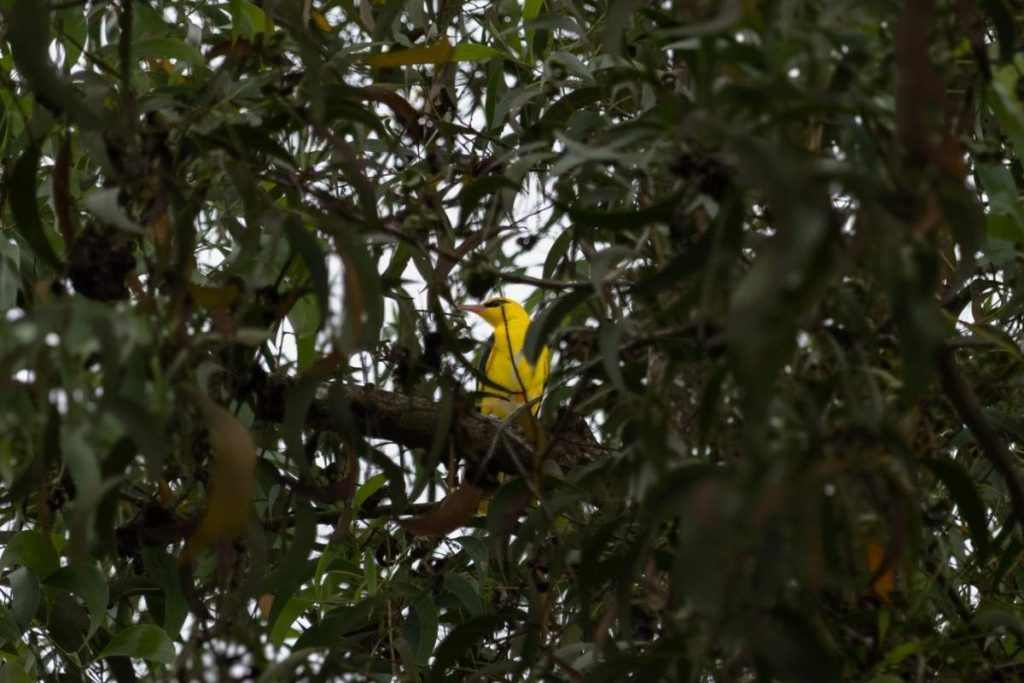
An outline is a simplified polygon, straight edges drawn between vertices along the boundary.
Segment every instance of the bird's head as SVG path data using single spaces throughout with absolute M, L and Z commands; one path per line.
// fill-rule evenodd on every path
M 478 314 L 494 328 L 506 322 L 518 321 L 530 321 L 529 315 L 523 306 L 517 302 L 501 296 L 489 298 L 480 305 L 462 305 L 458 307 L 462 310 Z

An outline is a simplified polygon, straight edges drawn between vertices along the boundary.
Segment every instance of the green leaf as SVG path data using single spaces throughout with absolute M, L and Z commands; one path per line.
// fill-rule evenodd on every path
M 65 566 L 50 574 L 43 582 L 45 586 L 63 589 L 82 598 L 89 616 L 89 629 L 86 637 L 91 638 L 95 633 L 105 617 L 109 596 L 109 591 L 106 578 L 102 571 L 95 565 Z
M 970 476 L 958 462 L 942 456 L 926 459 L 925 463 L 948 489 L 959 510 L 959 514 L 967 524 L 974 549 L 979 555 L 979 561 L 984 562 L 989 550 L 989 538 L 986 508 Z
M 31 570 L 41 579 L 45 579 L 59 568 L 59 558 L 51 541 L 38 530 L 23 530 L 14 535 L 8 542 L 0 559 L 0 567 L 6 568 L 16 564 L 26 567 Z
M 430 595 L 410 585 L 406 584 L 395 588 L 401 588 L 401 592 L 412 598 L 410 610 L 402 629 L 403 636 L 410 645 L 418 665 L 424 666 L 428 663 L 436 642 L 438 630 L 438 612 Z
M 1015 243 L 1024 243 L 1024 225 L 1019 217 L 1007 214 L 989 213 L 986 217 L 986 232 L 988 237 Z
M 579 305 L 591 296 L 591 292 L 579 288 L 557 299 L 546 307 L 532 320 L 525 337 L 523 352 L 526 359 L 531 363 L 536 363 L 542 349 L 556 328 L 561 325 L 562 320 Z
M 323 323 L 323 319 L 320 313 L 320 303 L 316 295 L 306 295 L 299 298 L 288 312 L 288 318 L 292 326 L 295 336 L 299 339 L 310 339 L 315 342 L 317 334 Z
M 437 648 L 427 681 L 440 683 L 449 679 L 450 669 L 461 654 L 506 625 L 509 620 L 523 618 L 522 612 L 510 608 L 506 608 L 497 613 L 479 616 L 454 627 Z
M 639 209 L 626 211 L 602 211 L 578 205 L 564 207 L 573 223 L 616 230 L 633 230 L 657 222 L 666 221 L 672 216 L 679 204 L 680 198 L 679 194 L 674 193 L 654 203 Z
M 354 497 L 353 506 L 354 511 L 358 511 L 366 500 L 377 492 L 386 483 L 388 479 L 386 475 L 382 473 L 369 477 L 364 483 L 360 485 Z
M 86 642 L 86 635 L 89 628 L 89 618 L 85 609 L 68 593 L 64 591 L 58 591 L 54 593 L 47 592 L 48 600 L 46 620 L 46 627 L 50 638 L 62 650 L 68 652 L 77 652 L 81 651 Z
M 164 420 L 158 415 L 154 415 L 146 406 L 116 395 L 110 394 L 103 397 L 103 408 L 118 420 L 131 439 L 141 451 L 145 460 L 146 471 L 151 478 L 158 479 L 162 476 L 164 464 L 166 461 L 169 447 L 166 439 L 162 437 Z
M 274 28 L 273 24 L 265 12 L 258 6 L 245 0 L 231 0 L 229 4 L 229 11 L 231 15 L 233 33 L 253 37 L 258 33 L 274 33 Z
M 71 6 L 54 13 L 55 23 L 60 26 L 61 44 L 64 48 L 65 52 L 63 64 L 69 66 L 77 64 L 82 52 L 82 47 L 86 42 L 88 28 L 86 19 L 87 9 L 81 6 Z
M 0 311 L 5 311 L 16 306 L 18 293 L 21 288 L 20 263 L 20 250 L 14 241 L 0 237 Z
M 607 16 L 604 23 L 605 28 L 604 37 L 604 48 L 609 54 L 617 56 L 621 54 L 623 38 L 628 25 L 632 20 L 640 4 L 640 0 L 612 0 L 609 5 Z
M 378 591 L 378 570 L 376 560 L 371 548 L 367 547 L 363 553 L 363 569 L 366 592 L 371 596 L 375 596 Z
M 1019 193 L 1013 177 L 1009 170 L 1001 164 L 985 163 L 978 163 L 975 169 L 981 183 L 988 196 L 991 210 L 1001 213 L 1013 213 L 1020 209 Z
M 27 567 L 22 567 L 8 574 L 8 580 L 12 590 L 11 612 L 22 631 L 26 630 L 33 622 L 42 599 L 42 591 L 39 579 L 35 572 Z
M 511 55 L 490 46 L 472 43 L 459 43 L 454 46 L 451 52 L 450 61 L 459 62 L 484 61 L 496 58 L 516 61 Z
M 297 169 L 297 161 L 291 153 L 265 130 L 257 126 L 241 124 L 225 126 L 220 132 L 224 134 L 229 142 L 229 147 L 246 156 L 260 154 L 277 161 L 287 169 L 292 170 Z
M 305 662 L 315 653 L 328 649 L 328 646 L 315 646 L 305 648 L 292 652 L 288 656 L 268 667 L 257 679 L 257 683 L 275 683 L 279 681 L 285 683 L 297 680 L 294 676 L 294 670 L 298 664 Z
M 22 631 L 14 614 L 8 607 L 0 604 L 0 642 L 14 642 L 20 639 Z
M 317 603 L 312 600 L 294 594 L 284 605 L 275 616 L 273 626 L 270 630 L 270 641 L 279 648 L 289 636 L 293 624 L 298 617 Z M 275 602 L 279 599 L 275 596 Z
M 482 602 L 478 592 L 470 582 L 460 574 L 449 572 L 444 576 L 444 585 L 446 590 L 457 598 L 466 610 L 470 617 L 476 617 L 482 615 L 484 610 Z
M 247 14 L 254 27 L 257 32 L 273 33 L 275 28 L 270 18 L 262 8 L 250 2 L 244 1 L 241 4 L 242 11 Z
M 755 655 L 766 669 L 782 680 L 798 683 L 823 683 L 840 681 L 841 670 L 839 660 L 819 625 L 796 613 L 777 612 L 763 615 L 750 624 L 756 629 L 750 639 L 754 647 Z
M 374 616 L 375 610 L 385 609 L 385 602 L 383 597 L 375 597 L 362 600 L 351 606 L 346 606 L 335 609 L 326 614 L 322 620 L 305 631 L 297 640 L 293 647 L 297 650 L 308 647 L 321 646 L 329 646 L 334 647 L 347 636 L 355 632 L 377 624 L 377 620 Z
M 883 666 L 891 666 L 900 662 L 912 655 L 925 651 L 928 647 L 928 643 L 920 640 L 911 640 L 895 646 L 887 653 L 883 661 Z
M 525 0 L 523 6 L 522 17 L 524 21 L 528 21 L 534 19 L 539 15 L 544 3 L 544 0 Z
M 990 84 L 991 89 L 986 98 L 993 113 L 1000 126 L 1009 139 L 1018 158 L 1024 157 L 1024 114 L 1021 103 L 1016 94 L 1016 86 L 1019 75 L 1018 69 L 1016 65 L 1011 64 L 994 70 L 994 77 Z
M 31 146 L 21 155 L 12 172 L 10 194 L 15 228 L 38 259 L 48 265 L 52 270 L 59 272 L 63 270 L 63 266 L 52 245 L 41 222 L 37 198 L 38 188 L 36 175 L 40 157 L 39 147 Z
M 14 0 L 13 5 L 4 15 L 8 23 L 5 37 L 9 40 L 15 64 L 22 75 L 28 80 L 33 92 L 46 107 L 56 112 L 63 112 L 84 126 L 95 128 L 103 124 L 103 120 L 84 99 L 72 85 L 59 74 L 49 57 L 50 34 L 49 30 L 50 14 L 46 3 L 35 0 Z M 33 173 L 37 163 L 32 163 Z M 33 190 L 31 197 L 37 196 Z
M 574 75 L 582 80 L 587 84 L 592 86 L 595 82 L 591 67 L 575 54 L 571 52 L 561 51 L 557 51 L 551 53 L 548 57 L 549 64 L 561 67 L 568 74 Z M 577 151 L 585 151 L 585 148 L 580 147 Z M 592 158 L 588 155 L 585 155 L 586 158 Z M 599 157 L 592 157 L 595 159 L 601 158 Z M 567 147 L 570 143 L 567 140 Z
M 175 654 L 173 642 L 164 630 L 157 626 L 149 624 L 139 624 L 128 628 L 115 635 L 97 655 L 97 659 L 120 656 L 171 665 Z
M 497 193 L 504 190 L 508 190 L 517 193 L 520 189 L 520 185 L 504 175 L 486 175 L 465 185 L 459 195 L 458 202 L 464 213 L 474 210 L 485 196 Z
M 205 59 L 199 49 L 179 38 L 149 38 L 134 43 L 132 47 L 133 57 L 137 59 L 165 59 L 185 62 L 198 69 L 205 69 Z
M 30 676 L 18 662 L 8 660 L 0 661 L 0 681 L 7 683 L 36 683 L 39 679 L 35 676 Z
M 1013 14 L 1007 7 L 1004 0 L 980 0 L 980 4 L 987 14 L 995 27 L 997 40 L 999 47 L 999 60 L 1005 63 L 1012 61 L 1015 50 L 1016 40 L 1015 22 Z
M 309 579 L 312 572 L 312 566 L 309 559 L 316 537 L 316 523 L 312 508 L 307 500 L 296 497 L 293 504 L 296 521 L 294 536 L 283 559 L 280 563 L 277 570 L 268 580 L 263 588 L 263 592 L 275 594 L 268 619 L 268 630 L 273 633 L 286 608 L 303 583 Z
M 298 466 L 303 476 L 309 476 L 310 467 L 303 441 L 303 433 L 307 416 L 315 398 L 322 379 L 314 375 L 305 375 L 289 388 L 285 397 L 285 409 L 282 424 L 283 438 L 287 454 Z
M 142 557 L 146 575 L 155 584 L 160 587 L 162 602 L 162 619 L 159 619 L 159 624 L 172 638 L 178 635 L 188 615 L 188 606 L 183 589 L 177 560 L 163 548 L 142 548 Z M 155 598 L 147 597 L 147 602 Z
M 570 231 L 565 231 L 558 237 L 550 247 L 543 266 L 543 277 L 547 279 L 553 278 L 558 268 L 568 252 L 569 248 L 573 241 L 573 233 Z
M 602 355 L 602 363 L 605 370 L 615 387 L 621 391 L 628 391 L 622 371 L 619 358 L 619 351 L 622 334 L 622 327 L 611 323 L 603 323 L 600 328 L 598 338 L 600 351 Z
M 377 265 L 370 257 L 359 235 L 349 226 L 329 217 L 323 217 L 322 227 L 328 228 L 343 262 L 344 272 L 344 310 L 343 349 L 348 352 L 374 347 L 378 341 L 384 316 L 383 298 Z
M 323 250 L 318 239 L 306 229 L 300 217 L 294 214 L 289 214 L 284 221 L 284 230 L 288 240 L 295 252 L 299 254 L 306 266 L 314 292 L 318 302 L 318 310 L 321 322 L 327 319 L 329 303 L 329 296 L 328 273 Z
M 76 498 L 92 506 L 99 502 L 92 493 L 99 491 L 102 482 L 99 464 L 95 453 L 85 439 L 85 425 L 77 425 L 73 427 L 65 425 L 61 432 L 60 444 L 64 462 L 68 469 L 77 490 L 83 493 Z

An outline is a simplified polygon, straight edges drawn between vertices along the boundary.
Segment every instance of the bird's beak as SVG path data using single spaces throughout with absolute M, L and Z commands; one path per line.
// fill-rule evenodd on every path
M 463 304 L 458 306 L 459 309 L 463 311 L 479 314 L 484 310 L 484 307 L 480 305 L 475 305 Z

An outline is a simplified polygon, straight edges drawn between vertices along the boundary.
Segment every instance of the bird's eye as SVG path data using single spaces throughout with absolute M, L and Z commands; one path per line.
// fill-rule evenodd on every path
M 503 300 L 496 300 L 490 301 L 485 303 L 484 306 L 492 308 L 499 307 L 505 303 L 507 303 Z

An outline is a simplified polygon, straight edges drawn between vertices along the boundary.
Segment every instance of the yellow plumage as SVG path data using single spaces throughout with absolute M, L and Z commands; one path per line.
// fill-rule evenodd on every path
M 480 409 L 482 414 L 505 418 L 517 407 L 540 397 L 544 389 L 550 371 L 550 356 L 548 347 L 542 348 L 535 364 L 529 363 L 523 351 L 526 334 L 530 324 L 529 314 L 519 303 L 503 297 L 494 297 L 477 306 L 463 306 L 462 309 L 478 314 L 495 329 L 485 349 L 480 368 L 491 384 L 480 383 L 479 388 L 481 395 Z M 539 409 L 539 400 L 530 405 L 531 414 L 536 415 Z

